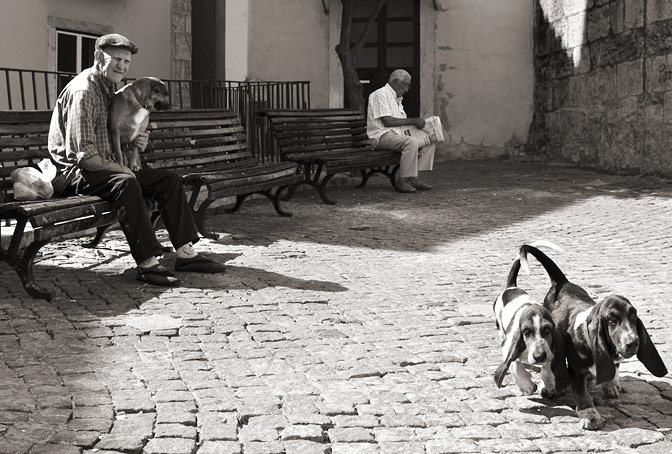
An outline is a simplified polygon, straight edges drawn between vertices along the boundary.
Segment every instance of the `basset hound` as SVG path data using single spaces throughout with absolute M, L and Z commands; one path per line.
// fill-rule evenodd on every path
M 606 397 L 617 398 L 622 388 L 619 384 L 619 363 L 635 355 L 654 376 L 661 377 L 667 374 L 667 370 L 649 335 L 632 304 L 625 297 L 618 295 L 610 295 L 597 304 L 583 288 L 569 281 L 555 263 L 541 251 L 530 245 L 523 245 L 520 249 L 520 260 L 523 267 L 527 266 L 527 254 L 533 255 L 544 267 L 551 281 L 551 286 L 544 300 L 544 305 L 550 312 L 557 327 L 563 334 L 566 340 L 565 350 L 568 364 L 568 370 L 580 426 L 585 429 L 594 430 L 602 428 L 605 422 L 596 409 L 587 388 L 587 380 L 592 377 L 601 388 Z
M 512 265 L 507 280 L 505 289 L 498 297 L 493 306 L 496 324 L 502 346 L 503 361 L 495 371 L 494 378 L 498 387 L 502 387 L 502 383 L 507 370 L 510 370 L 516 384 L 524 396 L 535 392 L 537 387 L 525 365 L 541 366 L 540 376 L 544 386 L 540 392 L 543 397 L 554 398 L 561 394 L 561 390 L 566 386 L 568 381 L 563 348 L 564 342 L 554 323 L 548 310 L 533 300 L 526 291 L 517 286 L 517 279 L 521 261 L 517 258 Z M 545 243 L 550 247 L 558 248 L 551 243 Z M 559 388 L 557 381 L 561 383 Z

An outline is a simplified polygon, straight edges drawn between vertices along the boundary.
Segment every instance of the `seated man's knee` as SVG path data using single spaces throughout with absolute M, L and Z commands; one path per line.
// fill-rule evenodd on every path
M 413 137 L 407 137 L 405 141 L 404 142 L 403 148 L 403 152 L 416 152 L 419 150 L 421 142 L 416 139 Z

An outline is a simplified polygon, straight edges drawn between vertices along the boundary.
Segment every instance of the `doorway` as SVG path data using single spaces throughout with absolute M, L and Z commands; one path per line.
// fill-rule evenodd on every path
M 391 72 L 396 69 L 405 69 L 412 76 L 412 86 L 404 97 L 404 109 L 409 117 L 418 117 L 420 112 L 420 0 L 387 0 L 365 38 L 365 43 L 355 62 L 358 75 L 362 83 L 364 100 L 367 101 L 370 93 L 386 84 Z M 360 0 L 353 3 L 352 35 L 355 39 L 359 36 L 376 4 L 376 0 Z

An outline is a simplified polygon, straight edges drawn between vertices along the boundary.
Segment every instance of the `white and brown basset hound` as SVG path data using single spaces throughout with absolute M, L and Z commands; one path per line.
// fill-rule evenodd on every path
M 649 335 L 632 304 L 625 297 L 618 295 L 610 295 L 597 304 L 583 288 L 570 282 L 554 262 L 540 250 L 530 245 L 523 245 L 520 250 L 520 258 L 523 268 L 527 263 L 527 253 L 533 255 L 545 268 L 551 281 L 551 286 L 544 300 L 544 306 L 549 310 L 556 325 L 566 338 L 566 345 L 565 349 L 571 386 L 581 427 L 590 430 L 601 429 L 606 422 L 596 410 L 592 399 L 587 390 L 587 379 L 594 377 L 606 397 L 616 398 L 622 390 L 619 384 L 619 375 L 618 371 L 620 362 L 635 355 L 654 376 L 661 377 L 667 374 L 667 370 Z
M 550 398 L 557 397 L 568 382 L 563 349 L 564 342 L 554 323 L 548 310 L 533 300 L 527 292 L 517 286 L 517 278 L 520 267 L 520 260 L 516 259 L 512 265 L 508 276 L 505 290 L 500 294 L 493 305 L 493 309 L 502 347 L 503 361 L 495 371 L 494 377 L 496 385 L 501 388 L 505 373 L 509 370 L 522 394 L 529 395 L 538 389 L 525 365 L 541 366 L 540 376 L 544 386 L 541 391 L 542 396 Z M 561 378 L 561 386 L 559 389 L 556 378 Z M 550 247 L 558 248 L 551 243 L 544 243 Z

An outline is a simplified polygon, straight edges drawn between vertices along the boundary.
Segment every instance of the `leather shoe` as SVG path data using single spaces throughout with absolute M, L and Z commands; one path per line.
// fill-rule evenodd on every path
M 410 183 L 408 178 L 399 178 L 396 183 L 395 188 L 398 192 L 405 193 L 412 193 L 416 191 L 415 187 Z
M 163 286 L 174 286 L 180 283 L 179 279 L 164 267 L 160 264 L 147 268 L 143 268 L 137 267 L 136 280 L 154 285 Z
M 189 258 L 183 258 L 177 257 L 175 263 L 175 270 L 178 271 L 208 273 L 223 273 L 225 270 L 225 265 L 210 260 L 200 255 L 196 255 L 195 257 Z
M 409 183 L 416 189 L 421 190 L 431 190 L 432 186 L 424 182 L 418 178 L 408 178 Z

